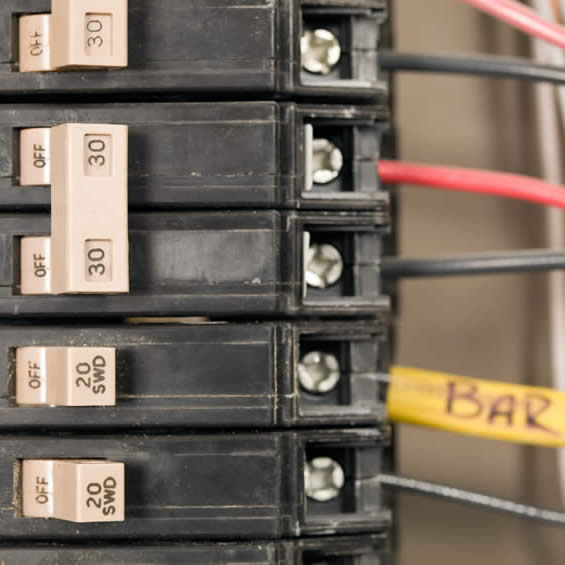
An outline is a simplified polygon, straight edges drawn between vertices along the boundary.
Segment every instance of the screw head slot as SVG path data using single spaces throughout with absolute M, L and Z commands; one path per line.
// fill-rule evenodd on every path
M 300 44 L 301 48 L 302 66 L 306 71 L 313 74 L 326 75 L 330 73 L 340 60 L 342 51 L 340 41 L 331 31 L 321 28 L 313 30 L 306 30 L 302 35 Z
M 343 259 L 337 248 L 329 244 L 314 244 L 309 247 L 307 260 L 305 276 L 307 284 L 312 287 L 323 289 L 327 288 L 338 282 L 343 273 L 344 267 Z
M 340 369 L 338 360 L 334 355 L 317 351 L 311 351 L 302 357 L 298 365 L 298 378 L 301 386 L 308 392 L 316 394 L 322 394 L 333 390 L 339 381 L 340 377 Z
M 317 184 L 328 184 L 339 176 L 343 167 L 344 160 L 342 151 L 337 146 L 327 139 L 323 138 L 318 138 L 313 140 L 312 173 L 313 182 Z
M 335 498 L 338 496 L 345 483 L 345 476 L 342 467 L 334 460 L 328 457 L 317 457 L 306 463 L 304 479 L 305 481 L 305 492 L 308 497 L 319 502 L 326 502 Z

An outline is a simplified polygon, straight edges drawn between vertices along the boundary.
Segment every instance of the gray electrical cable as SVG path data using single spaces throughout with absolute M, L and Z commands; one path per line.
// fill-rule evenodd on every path
M 386 278 L 408 278 L 454 276 L 541 271 L 548 271 L 565 269 L 565 250 L 559 250 L 535 249 L 510 252 L 495 252 L 451 257 L 422 259 L 384 258 L 381 265 L 381 275 Z
M 565 118 L 565 89 L 562 87 L 555 89 L 549 84 L 537 84 L 535 104 L 538 131 L 538 143 L 541 171 L 545 179 L 550 183 L 559 184 L 563 183 L 562 154 L 563 146 L 561 140 Z M 548 337 L 552 379 L 555 388 L 565 391 L 565 352 L 563 345 L 565 338 L 565 272 L 554 272 L 548 279 Z M 553 249 L 561 248 L 565 239 L 565 229 L 563 211 L 552 207 L 545 208 L 547 247 Z M 538 63 L 551 64 L 563 67 L 565 63 L 565 57 L 563 50 L 540 40 L 532 40 L 534 60 Z M 541 16 L 551 22 L 559 23 L 554 0 L 532 0 L 531 4 Z M 557 450 L 558 477 L 563 501 L 565 501 L 565 449 Z
M 523 504 L 514 502 L 510 500 L 491 496 L 458 488 L 451 487 L 444 485 L 396 475 L 386 474 L 380 474 L 378 480 L 385 487 L 410 493 L 427 495 L 450 501 L 463 503 L 513 515 L 520 518 L 540 521 L 555 524 L 565 525 L 565 513 Z
M 381 69 L 387 71 L 408 71 L 417 72 L 462 74 L 491 76 L 497 78 L 507 78 L 565 84 L 565 68 L 559 66 L 535 63 L 527 59 L 508 57 L 461 54 L 460 55 L 407 53 L 398 52 L 391 50 L 381 50 L 379 54 L 379 64 Z

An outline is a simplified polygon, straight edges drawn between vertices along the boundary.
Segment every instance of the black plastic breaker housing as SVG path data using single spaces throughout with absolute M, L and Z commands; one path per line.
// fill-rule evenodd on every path
M 33 431 L 58 429 L 79 432 L 123 429 L 204 428 L 251 428 L 322 427 L 378 424 L 384 420 L 384 405 L 379 400 L 379 374 L 384 339 L 384 320 L 362 322 L 309 322 L 291 323 L 269 322 L 253 324 L 198 323 L 169 325 L 124 325 L 86 326 L 7 325 L 0 327 L 0 430 Z M 116 406 L 84 407 L 18 406 L 15 401 L 15 354 L 17 348 L 26 346 L 67 347 L 113 347 L 116 351 Z M 301 388 L 298 376 L 298 365 L 303 356 L 313 351 L 333 355 L 340 366 L 340 380 L 335 388 L 325 393 L 312 393 Z
M 106 94 L 119 95 L 125 98 L 151 94 L 162 98 L 167 95 L 200 96 L 207 92 L 222 97 L 306 97 L 366 99 L 384 96 L 385 84 L 377 75 L 377 49 L 379 29 L 385 14 L 385 0 L 129 0 L 128 27 L 128 68 L 120 70 L 19 73 L 18 68 L 18 16 L 51 11 L 51 0 L 3 0 L 0 6 L 0 94 L 15 97 L 61 94 L 87 96 Z M 320 27 L 333 31 L 342 45 L 342 58 L 329 75 L 320 76 L 303 72 L 301 63 L 300 40 L 304 29 L 316 29 Z
M 388 432 L 365 428 L 349 430 L 191 435 L 108 435 L 104 436 L 28 435 L 1 435 L 0 441 L 0 536 L 5 543 L 11 540 L 80 541 L 168 539 L 269 539 L 301 536 L 373 533 L 387 528 L 390 516 L 383 504 L 378 475 L 387 463 L 385 454 Z M 21 517 L 21 459 L 107 459 L 125 464 L 125 518 L 124 522 L 88 523 L 81 524 L 52 519 Z M 330 457 L 344 469 L 344 485 L 336 497 L 326 502 L 318 502 L 305 497 L 304 474 L 307 460 L 322 456 Z
M 31 547 L 4 546 L 0 545 L 0 552 L 8 565 L 74 565 L 78 563 L 86 565 L 127 565 L 161 565 L 165 563 L 172 565 L 317 565 L 324 563 L 335 565 L 388 565 L 390 556 L 385 536 L 374 534 L 372 535 L 346 536 L 278 541 L 231 542 L 227 543 L 185 543 L 141 545 L 130 543 L 123 545 L 114 545 L 110 544 L 91 546 L 85 545 L 66 547 L 59 545 L 35 545 Z
M 386 198 L 379 188 L 376 167 L 385 114 L 374 106 L 302 105 L 272 102 L 115 104 L 79 105 L 14 105 L 0 107 L 0 209 L 22 211 L 29 209 L 46 209 L 50 203 L 50 187 L 20 186 L 19 131 L 26 128 L 48 127 L 65 123 L 95 123 L 128 125 L 129 204 L 131 209 L 153 208 L 240 208 L 379 209 L 386 209 Z M 314 138 L 328 139 L 342 151 L 344 162 L 340 175 L 328 184 L 306 183 L 306 160 L 312 158 L 312 149 L 307 153 L 306 124 L 312 125 Z
M 236 315 L 249 318 L 283 316 L 372 317 L 388 308 L 388 299 L 380 293 L 379 272 L 382 234 L 387 230 L 388 217 L 377 213 L 307 213 L 268 211 L 246 212 L 198 212 L 150 214 L 129 214 L 129 257 L 130 293 L 121 295 L 20 295 L 19 238 L 32 235 L 50 235 L 50 217 L 45 214 L 0 214 L 0 316 L 31 317 L 169 316 L 196 315 L 219 319 Z M 330 244 L 340 251 L 344 263 L 343 276 L 332 286 L 322 289 L 305 286 L 305 233 L 310 233 L 311 244 Z

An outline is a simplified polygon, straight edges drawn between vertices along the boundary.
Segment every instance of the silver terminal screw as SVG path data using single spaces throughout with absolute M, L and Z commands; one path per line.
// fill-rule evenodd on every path
M 341 58 L 341 46 L 339 40 L 333 33 L 326 29 L 318 29 L 314 30 L 308 30 L 303 33 L 301 40 L 302 67 L 308 72 L 315 74 L 325 75 L 329 74 Z
M 342 257 L 340 253 L 334 246 L 327 244 L 314 244 L 309 247 L 307 257 L 305 278 L 308 285 L 312 287 L 324 289 L 336 283 L 341 277 L 343 273 L 344 265 Z
M 322 138 L 318 138 L 313 140 L 313 156 L 312 160 L 313 182 L 317 184 L 326 184 L 338 177 L 343 167 L 343 154 L 339 148 L 327 139 Z
M 338 360 L 334 355 L 317 351 L 313 351 L 306 354 L 301 360 L 298 365 L 298 376 L 300 384 L 306 391 L 313 393 L 326 393 L 334 389 L 340 378 L 340 369 Z
M 304 478 L 305 482 L 305 492 L 308 497 L 319 502 L 326 502 L 338 496 L 344 484 L 345 480 L 343 469 L 337 462 L 330 458 L 326 457 L 317 457 L 306 463 Z

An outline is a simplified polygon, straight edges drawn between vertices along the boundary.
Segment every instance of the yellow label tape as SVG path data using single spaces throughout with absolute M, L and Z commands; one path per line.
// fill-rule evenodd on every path
M 429 371 L 395 366 L 391 372 L 391 382 L 388 390 L 387 407 L 390 420 L 483 437 L 546 446 L 565 446 L 565 393 L 550 389 L 500 383 Z

